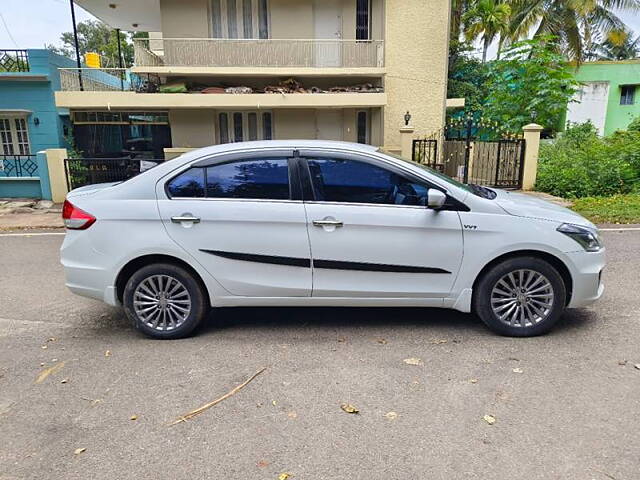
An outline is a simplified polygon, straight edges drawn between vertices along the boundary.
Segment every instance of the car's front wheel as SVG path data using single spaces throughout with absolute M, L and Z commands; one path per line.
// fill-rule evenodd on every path
M 181 267 L 170 264 L 154 264 L 143 267 L 133 274 L 126 284 L 123 297 L 123 302 L 126 315 L 132 320 L 137 328 L 150 337 L 161 339 L 174 339 L 186 337 L 195 329 L 206 316 L 209 310 L 204 291 L 197 279 L 190 273 Z
M 505 335 L 522 337 L 540 335 L 549 331 L 559 319 L 565 308 L 566 290 L 562 277 L 552 265 L 542 259 L 534 257 L 516 257 L 497 264 L 484 274 L 474 290 L 473 301 L 474 310 L 487 326 L 496 332 Z

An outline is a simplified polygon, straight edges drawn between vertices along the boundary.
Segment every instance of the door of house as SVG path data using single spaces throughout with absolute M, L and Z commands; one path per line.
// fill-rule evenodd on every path
M 339 40 L 342 38 L 342 6 L 340 0 L 314 0 L 313 8 L 314 16 L 314 30 L 316 42 L 314 49 L 315 59 L 315 65 L 319 67 L 337 67 L 341 65 L 341 53 L 342 47 Z
M 320 140 L 343 140 L 343 116 L 341 110 L 318 110 L 316 113 L 316 138 Z

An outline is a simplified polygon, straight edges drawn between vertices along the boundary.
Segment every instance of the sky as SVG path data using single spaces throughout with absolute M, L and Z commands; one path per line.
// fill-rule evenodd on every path
M 59 40 L 61 33 L 72 30 L 69 2 L 68 0 L 0 0 L 0 49 L 13 49 L 44 48 L 45 44 L 60 44 Z M 636 36 L 640 34 L 640 14 L 623 14 L 621 16 L 628 26 L 634 30 Z M 77 22 L 95 18 L 76 5 L 76 18 Z M 493 48 L 489 55 L 493 55 Z

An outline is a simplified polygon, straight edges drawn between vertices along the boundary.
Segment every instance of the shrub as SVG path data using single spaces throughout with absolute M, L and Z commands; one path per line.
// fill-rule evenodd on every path
M 571 126 L 553 143 L 541 146 L 536 187 L 540 190 L 557 196 L 568 197 L 605 196 L 633 191 L 636 184 L 640 185 L 640 132 L 627 131 L 618 133 L 608 138 L 599 137 L 594 126 L 588 122 Z

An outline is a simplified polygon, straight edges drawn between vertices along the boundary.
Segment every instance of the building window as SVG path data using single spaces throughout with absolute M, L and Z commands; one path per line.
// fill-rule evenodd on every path
M 273 136 L 272 129 L 272 112 L 222 112 L 218 114 L 218 140 L 220 144 L 236 142 L 260 140 L 271 140 Z
M 268 7 L 267 0 L 211 0 L 211 33 L 213 38 L 243 38 L 248 39 L 257 38 L 264 39 L 268 38 Z
M 363 144 L 369 144 L 369 116 L 367 111 L 358 111 L 357 114 L 357 142 Z
M 635 91 L 636 85 L 622 85 L 621 88 L 621 92 L 620 105 L 633 105 L 634 103 Z
M 366 40 L 370 39 L 370 10 L 371 12 L 370 0 L 356 0 L 356 40 Z
M 30 155 L 30 149 L 27 122 L 25 117 L 0 117 L 0 141 L 2 145 L 2 154 L 9 155 Z

